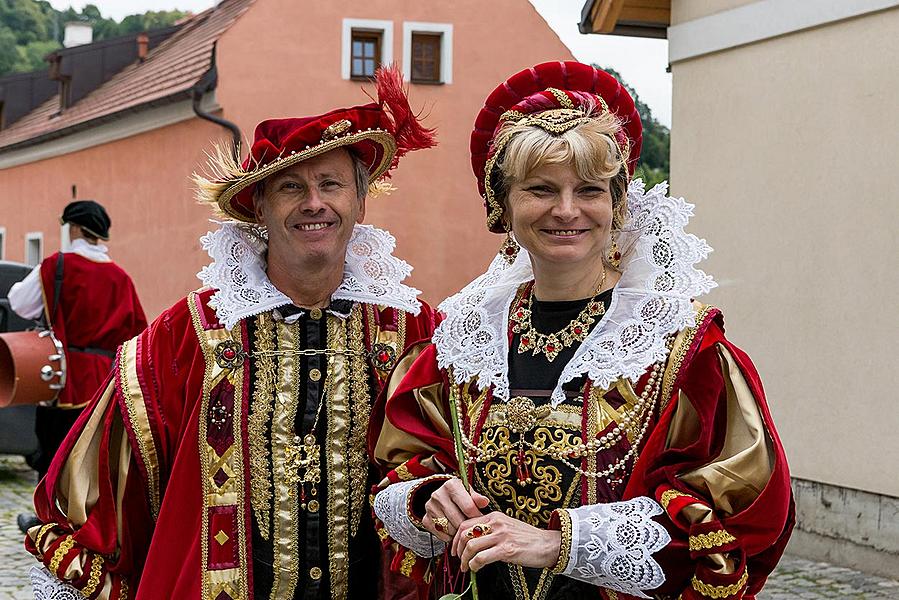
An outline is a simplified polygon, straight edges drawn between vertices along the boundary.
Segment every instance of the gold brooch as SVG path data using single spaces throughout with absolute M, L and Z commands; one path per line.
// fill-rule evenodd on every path
M 342 119 L 328 126 L 323 132 L 321 138 L 321 142 L 326 142 L 331 140 L 349 130 L 352 126 L 352 122 L 347 119 Z

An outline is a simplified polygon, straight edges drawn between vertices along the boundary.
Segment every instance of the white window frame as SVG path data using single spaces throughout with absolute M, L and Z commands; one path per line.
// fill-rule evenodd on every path
M 388 20 L 380 20 L 344 18 L 342 24 L 341 78 L 345 80 L 351 80 L 352 34 L 353 30 L 381 33 L 381 50 L 380 65 L 389 65 L 393 60 L 393 22 Z
M 407 22 L 403 22 L 403 48 L 402 67 L 405 81 L 410 81 L 411 73 L 412 33 L 441 33 L 440 76 L 440 83 L 451 84 L 453 77 L 452 59 L 453 53 L 453 24 L 425 22 Z
M 25 236 L 25 247 L 24 262 L 30 266 L 36 266 L 40 264 L 43 259 L 44 250 L 43 237 L 43 232 L 28 232 Z M 29 255 L 29 251 L 30 243 L 35 240 L 39 242 L 38 249 L 39 247 L 38 254 L 39 254 L 38 261 L 34 264 L 28 263 Z
M 0 226 L 0 260 L 6 260 L 6 235 L 7 231 L 5 226 Z

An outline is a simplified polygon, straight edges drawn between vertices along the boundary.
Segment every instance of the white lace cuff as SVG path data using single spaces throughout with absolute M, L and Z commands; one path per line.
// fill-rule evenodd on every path
M 30 576 L 35 600 L 84 600 L 84 597 L 78 589 L 57 579 L 44 567 L 33 566 L 30 572 Z
M 666 546 L 672 540 L 663 526 L 651 519 L 662 513 L 662 509 L 653 499 L 642 496 L 627 501 L 590 505 L 565 510 L 571 521 L 571 547 L 567 564 L 561 574 L 590 584 L 643 598 L 651 598 L 644 591 L 657 588 L 665 582 L 664 573 L 652 555 Z
M 420 529 L 413 523 L 409 509 L 410 497 L 414 490 L 422 484 L 424 480 L 418 479 L 392 484 L 382 490 L 375 496 L 374 507 L 375 514 L 383 523 L 387 531 L 394 540 L 404 547 L 425 558 L 429 558 L 443 553 L 445 548 L 446 544 L 428 532 Z

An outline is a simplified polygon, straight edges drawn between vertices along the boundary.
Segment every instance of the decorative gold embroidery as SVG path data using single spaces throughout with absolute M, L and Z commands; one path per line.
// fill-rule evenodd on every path
M 371 402 L 369 384 L 368 364 L 364 357 L 363 317 L 361 305 L 357 304 L 353 307 L 349 320 L 348 346 L 352 352 L 349 359 L 349 376 L 351 384 L 351 423 L 348 452 L 350 499 L 350 537 L 356 537 L 362 513 L 365 508 L 368 473 L 367 435 L 370 421 Z
M 408 481 L 416 478 L 409 470 L 405 463 L 404 463 L 395 468 L 395 472 L 400 481 Z
M 660 412 L 664 410 L 670 401 L 674 386 L 686 355 L 693 344 L 699 328 L 715 307 L 708 305 L 702 305 L 696 312 L 696 326 L 681 331 L 674 340 L 672 349 L 669 353 L 669 359 L 667 367 L 664 373 L 660 406 Z
M 414 552 L 410 550 L 406 550 L 400 568 L 400 572 L 407 577 L 411 577 L 413 568 L 416 562 L 416 556 Z
M 736 538 L 724 529 L 696 535 L 689 536 L 689 550 L 692 552 L 703 550 L 708 550 L 734 542 Z
M 35 546 L 39 552 L 43 553 L 42 545 L 45 537 L 56 525 L 55 523 L 49 523 L 42 525 L 34 539 Z
M 559 103 L 562 108 L 571 109 L 575 109 L 575 105 L 570 98 L 566 93 L 559 89 L 550 87 L 545 90 L 548 91 L 554 96 Z
M 138 446 L 141 457 L 147 471 L 147 485 L 150 503 L 151 514 L 154 520 L 158 517 L 160 505 L 159 471 L 155 444 L 137 374 L 137 359 L 136 350 L 137 346 L 134 339 L 123 343 L 119 366 L 120 384 L 128 415 Z
M 120 579 L 120 583 L 119 600 L 127 600 L 128 596 L 129 589 L 127 581 L 124 578 Z
M 271 351 L 275 350 L 275 325 L 269 313 L 263 313 L 256 317 L 256 337 L 254 350 L 259 353 L 255 362 L 255 382 L 251 411 L 248 419 L 251 486 L 251 502 L 261 537 L 265 540 L 270 540 L 271 526 L 272 494 L 268 431 L 273 405 L 276 374 L 274 361 Z
M 273 583 L 269 600 L 289 600 L 293 598 L 299 575 L 295 565 L 299 564 L 298 536 L 299 500 L 292 471 L 293 466 L 286 459 L 295 437 L 295 423 L 301 380 L 302 358 L 295 352 L 300 346 L 300 329 L 298 323 L 288 324 L 279 321 L 276 326 L 275 340 L 278 350 L 275 393 L 276 397 L 271 424 L 272 470 L 274 485 L 273 510 Z M 326 346 L 330 347 L 330 328 Z
M 386 540 L 389 536 L 388 532 L 385 528 L 381 527 L 376 529 L 376 532 L 380 540 L 382 541 Z
M 71 535 L 67 535 L 57 548 L 52 558 L 48 568 L 58 579 L 63 580 L 63 578 L 58 571 L 61 563 L 65 556 L 75 545 L 75 541 Z
M 669 505 L 672 500 L 678 497 L 683 497 L 694 498 L 688 494 L 687 494 L 675 489 L 668 489 L 662 493 L 660 499 L 660 503 L 663 508 L 667 511 Z
M 572 540 L 572 524 L 570 515 L 565 509 L 554 511 L 559 517 L 560 521 L 561 541 L 559 556 L 555 564 L 551 569 L 552 573 L 557 574 L 563 573 L 567 567 L 570 559 L 570 555 Z
M 352 127 L 352 122 L 347 119 L 342 119 L 328 126 L 322 133 L 321 138 L 321 142 L 327 142 L 344 133 Z
M 91 562 L 90 573 L 88 581 L 84 588 L 80 590 L 84 597 L 89 598 L 96 590 L 100 583 L 100 579 L 102 574 L 102 569 L 104 562 L 104 558 L 99 555 L 95 555 Z
M 242 487 L 244 479 L 244 459 L 241 440 L 245 438 L 242 430 L 243 384 L 245 364 L 240 368 L 224 369 L 217 364 L 215 348 L 219 343 L 233 340 L 242 350 L 243 346 L 240 323 L 230 331 L 223 329 L 205 330 L 198 309 L 199 296 L 193 291 L 187 300 L 195 333 L 204 356 L 205 366 L 199 424 L 198 438 L 205 505 L 201 515 L 201 540 L 202 598 L 215 599 L 224 591 L 234 600 L 248 600 L 247 533 L 244 518 L 237 518 L 237 535 L 238 563 L 236 568 L 209 570 L 208 554 L 210 539 L 208 508 L 219 506 L 233 506 L 237 515 L 246 515 L 245 496 Z M 211 392 L 225 377 L 234 386 L 235 394 L 232 410 L 232 445 L 220 456 L 208 442 L 207 418 L 209 413 Z M 220 488 L 215 481 L 215 475 L 220 468 L 228 475 L 228 479 Z M 127 586 L 123 580 L 122 594 L 127 595 Z
M 699 593 L 707 597 L 719 599 L 726 598 L 735 595 L 743 589 L 748 580 L 748 570 L 744 570 L 743 574 L 736 583 L 725 586 L 716 586 L 708 584 L 700 580 L 694 575 L 691 582 L 692 588 Z

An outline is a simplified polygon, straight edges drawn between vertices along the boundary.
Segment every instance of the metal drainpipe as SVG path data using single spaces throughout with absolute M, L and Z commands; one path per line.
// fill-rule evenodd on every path
M 232 152 L 236 162 L 240 163 L 240 151 L 242 136 L 240 129 L 235 123 L 202 111 L 200 105 L 204 94 L 216 88 L 217 84 L 216 49 L 214 44 L 212 52 L 212 61 L 209 69 L 194 86 L 191 91 L 192 95 L 192 105 L 194 113 L 200 118 L 207 120 L 228 129 L 232 135 Z

